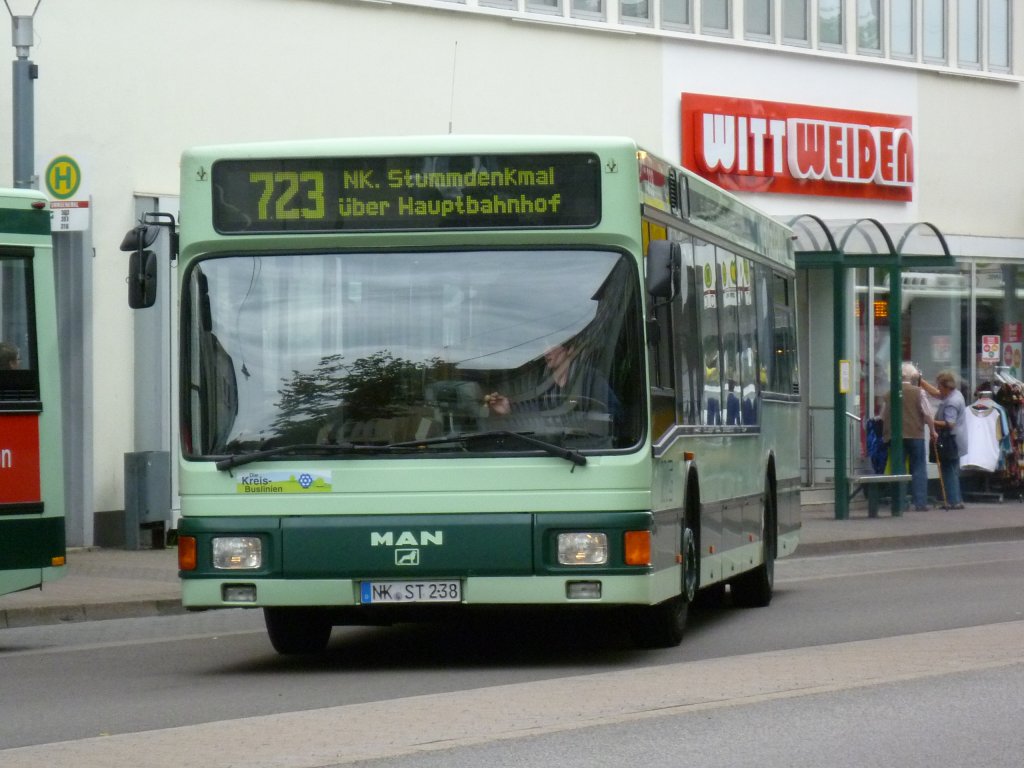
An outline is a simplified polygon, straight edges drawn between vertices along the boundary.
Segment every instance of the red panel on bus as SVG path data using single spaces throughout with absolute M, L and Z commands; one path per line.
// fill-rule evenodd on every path
M 0 414 L 0 504 L 35 502 L 41 501 L 40 474 L 39 414 L 10 414 Z

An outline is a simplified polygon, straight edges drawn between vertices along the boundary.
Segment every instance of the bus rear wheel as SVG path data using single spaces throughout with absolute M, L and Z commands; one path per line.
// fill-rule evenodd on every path
M 753 570 L 746 573 L 729 584 L 733 604 L 740 607 L 764 607 L 769 605 L 772 599 L 774 584 L 775 545 L 776 537 L 774 499 L 770 485 L 767 483 L 762 499 L 761 522 L 761 535 L 762 563 Z
M 265 607 L 264 612 L 265 623 L 270 641 L 275 651 L 283 655 L 315 654 L 325 650 L 332 630 L 332 624 L 327 614 L 321 610 L 305 608 L 277 608 Z
M 638 609 L 630 625 L 631 636 L 638 647 L 647 648 L 665 648 L 678 646 L 682 642 L 689 611 L 689 607 L 695 598 L 699 577 L 699 563 L 695 535 L 693 529 L 688 525 L 684 528 L 682 540 L 682 573 L 681 594 L 658 604 Z

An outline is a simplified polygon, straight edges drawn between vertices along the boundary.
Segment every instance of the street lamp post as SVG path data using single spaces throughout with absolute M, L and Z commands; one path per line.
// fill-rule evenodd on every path
M 38 78 L 38 67 L 28 58 L 33 41 L 33 18 L 42 0 L 37 0 L 30 15 L 14 14 L 8 0 L 4 0 L 12 20 L 12 42 L 15 48 L 17 57 L 13 64 L 13 157 L 14 187 L 19 188 L 34 188 L 36 180 L 34 165 L 34 80 Z

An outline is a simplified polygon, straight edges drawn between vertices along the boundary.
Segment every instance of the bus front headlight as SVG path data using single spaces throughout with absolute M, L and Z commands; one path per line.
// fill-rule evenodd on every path
M 608 562 L 608 542 L 606 533 L 588 532 L 575 532 L 573 533 L 560 533 L 557 538 L 558 550 L 558 564 L 563 565 L 600 565 Z
M 228 536 L 213 538 L 213 567 L 217 569 L 233 570 L 250 569 L 257 569 L 262 567 L 262 542 L 260 538 L 255 536 Z

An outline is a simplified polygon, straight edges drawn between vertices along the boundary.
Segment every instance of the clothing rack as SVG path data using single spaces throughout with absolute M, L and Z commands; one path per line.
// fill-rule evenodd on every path
M 999 366 L 995 370 L 987 389 L 979 389 L 976 400 L 968 407 L 976 413 L 993 408 L 998 409 L 1001 421 L 999 441 L 1000 462 L 995 471 L 988 474 L 984 483 L 986 487 L 993 485 L 1002 491 L 1002 496 L 1024 500 L 1024 383 L 1010 372 L 1009 367 Z

